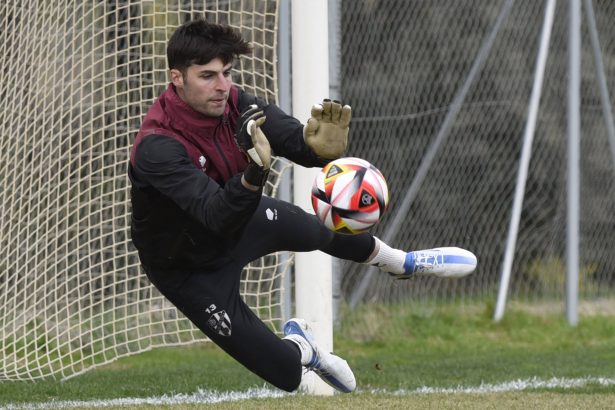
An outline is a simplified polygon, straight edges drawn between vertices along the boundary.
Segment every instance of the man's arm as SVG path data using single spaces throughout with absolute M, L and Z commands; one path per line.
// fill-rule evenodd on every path
M 304 140 L 303 133 L 304 125 L 295 118 L 285 113 L 278 107 L 252 95 L 246 93 L 240 89 L 239 92 L 239 109 L 242 113 L 249 105 L 255 104 L 262 108 L 267 119 L 261 127 L 263 132 L 269 141 L 274 155 L 282 156 L 300 165 L 307 167 L 320 167 L 326 165 L 330 160 L 318 157 L 310 147 L 308 147 Z
M 142 140 L 137 148 L 133 168 L 135 177 L 141 182 L 150 186 L 173 201 L 184 211 L 200 222 L 204 227 L 216 234 L 223 236 L 230 236 L 244 225 L 251 216 L 259 203 L 261 195 L 261 190 L 254 191 L 245 187 L 241 182 L 241 174 L 235 176 L 227 181 L 223 189 L 213 180 L 200 170 L 194 166 L 182 144 L 172 138 L 159 135 L 151 135 Z

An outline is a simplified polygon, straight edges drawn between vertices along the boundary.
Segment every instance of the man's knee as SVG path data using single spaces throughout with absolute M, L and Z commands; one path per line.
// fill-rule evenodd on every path
M 299 387 L 302 377 L 302 367 L 288 371 L 283 377 L 278 377 L 277 381 L 271 383 L 275 386 L 285 391 L 290 392 L 296 391 Z

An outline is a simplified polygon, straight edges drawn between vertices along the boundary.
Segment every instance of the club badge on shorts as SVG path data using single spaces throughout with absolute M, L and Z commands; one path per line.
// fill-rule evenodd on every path
M 211 304 L 206 310 L 207 313 L 212 313 L 207 322 L 208 326 L 221 336 L 228 337 L 231 335 L 231 321 L 228 315 L 225 310 L 220 310 L 216 312 L 215 311 L 217 308 L 215 304 Z

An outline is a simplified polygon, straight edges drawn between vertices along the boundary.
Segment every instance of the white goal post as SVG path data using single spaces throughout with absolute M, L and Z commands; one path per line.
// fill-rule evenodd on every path
M 292 93 L 293 115 L 304 122 L 309 118 L 312 105 L 329 96 L 328 37 L 328 13 L 326 0 L 295 0 L 291 3 L 292 51 Z M 307 321 L 322 348 L 333 351 L 332 273 L 332 257 L 315 250 L 314 252 L 295 254 L 296 314 Z M 313 181 L 318 169 L 308 169 L 295 164 L 293 168 L 294 176 L 294 203 L 307 211 L 312 212 L 310 194 Z M 311 372 L 304 376 L 302 383 L 309 393 L 328 395 L 333 393 L 333 389 Z

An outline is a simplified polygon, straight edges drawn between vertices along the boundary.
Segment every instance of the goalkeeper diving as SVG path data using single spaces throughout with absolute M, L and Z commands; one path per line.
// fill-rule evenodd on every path
M 319 250 L 338 258 L 375 266 L 399 279 L 418 274 L 431 274 L 444 277 L 464 276 L 475 269 L 476 257 L 470 252 L 457 248 L 441 248 L 409 252 L 393 248 L 366 232 L 354 235 L 336 233 L 328 229 L 313 215 L 290 203 L 262 195 L 274 155 L 284 157 L 304 167 L 321 167 L 345 154 L 352 108 L 335 101 L 325 100 L 314 106 L 306 125 L 281 110 L 233 85 L 231 71 L 237 58 L 251 53 L 250 44 L 231 28 L 197 19 L 180 25 L 168 41 L 167 54 L 170 82 L 148 110 L 132 146 L 128 170 L 132 202 L 131 235 L 145 273 L 153 285 L 209 338 L 245 367 L 276 387 L 291 392 L 298 388 L 305 369 L 313 371 L 340 392 L 352 392 L 356 386 L 354 374 L 345 360 L 320 348 L 304 320 L 296 318 L 284 323 L 282 337 L 278 337 L 253 312 L 240 297 L 240 279 L 243 268 L 252 261 L 277 251 L 301 252 Z

